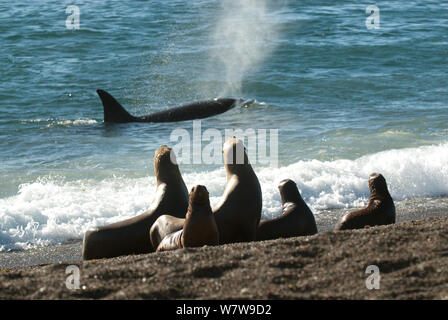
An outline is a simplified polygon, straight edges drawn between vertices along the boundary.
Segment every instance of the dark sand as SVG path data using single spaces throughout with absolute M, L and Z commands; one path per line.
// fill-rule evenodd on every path
M 72 291 L 65 287 L 67 263 L 59 263 L 42 266 L 22 267 L 0 272 L 0 299 L 212 299 L 410 299 L 448 299 L 448 217 L 438 217 L 386 226 L 367 228 L 360 230 L 337 232 L 322 232 L 314 236 L 190 249 L 183 249 L 170 252 L 121 257 L 112 259 L 77 263 L 81 270 L 81 289 Z M 378 265 L 381 274 L 380 289 L 367 290 L 365 283 L 368 276 L 365 272 L 368 265 Z M 59 247 L 68 249 L 80 243 Z

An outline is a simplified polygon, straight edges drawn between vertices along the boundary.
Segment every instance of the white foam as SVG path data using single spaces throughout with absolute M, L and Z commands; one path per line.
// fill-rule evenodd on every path
M 73 126 L 88 125 L 98 123 L 98 121 L 93 119 L 82 119 L 68 120 L 64 120 L 52 118 L 47 118 L 49 119 L 40 119 L 22 120 L 21 122 L 22 124 L 33 123 L 46 123 L 44 122 L 50 123 L 45 126 L 48 128 L 56 126 Z
M 155 180 L 153 176 L 142 178 L 117 177 L 100 181 L 90 180 L 67 181 L 62 177 L 46 177 L 29 184 L 21 185 L 16 195 L 0 200 L 0 251 L 12 249 L 20 249 L 63 242 L 69 239 L 81 239 L 86 230 L 95 226 L 108 224 L 128 218 L 144 212 L 149 206 L 155 187 Z M 305 200 L 318 216 L 319 210 L 331 208 L 346 208 L 365 205 L 369 195 L 367 182 L 369 174 L 373 172 L 382 173 L 386 178 L 391 194 L 395 200 L 417 197 L 448 195 L 448 144 L 408 149 L 391 150 L 365 156 L 355 160 L 313 161 L 300 161 L 281 168 L 255 168 L 262 187 L 263 197 L 263 217 L 271 217 L 280 214 L 280 197 L 277 186 L 282 179 L 289 178 L 296 182 Z M 197 184 L 206 185 L 210 193 L 212 206 L 217 204 L 224 189 L 226 178 L 224 168 L 208 172 L 202 171 L 183 175 L 189 189 Z
M 89 119 L 78 119 L 76 120 L 63 120 L 57 121 L 54 123 L 47 126 L 49 127 L 57 125 L 60 126 L 68 126 L 72 125 L 75 126 L 82 125 L 86 125 L 98 123 L 98 121 L 97 120 Z
M 269 180 L 278 182 L 285 178 L 290 178 L 296 182 L 305 200 L 315 210 L 356 207 L 365 205 L 369 196 L 368 177 L 373 172 L 381 173 L 385 176 L 392 197 L 397 200 L 419 197 L 448 195 L 448 144 L 387 151 L 365 156 L 355 160 L 316 161 L 300 161 L 288 166 L 276 169 L 262 169 L 258 174 L 260 181 L 265 181 L 266 190 L 263 197 L 269 197 L 274 194 L 276 183 L 268 184 Z

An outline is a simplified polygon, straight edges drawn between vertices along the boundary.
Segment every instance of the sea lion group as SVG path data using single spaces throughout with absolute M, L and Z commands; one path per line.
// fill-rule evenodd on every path
M 302 198 L 295 182 L 289 179 L 281 181 L 278 187 L 280 192 L 282 203 L 282 215 L 276 218 L 260 221 L 262 208 L 262 193 L 258 179 L 250 163 L 242 141 L 233 136 L 225 141 L 223 148 L 224 163 L 227 174 L 227 182 L 221 201 L 212 209 L 210 205 L 209 194 L 205 186 L 199 185 L 192 188 L 189 195 L 171 148 L 163 145 L 156 150 L 154 158 L 154 168 L 157 181 L 157 186 L 153 200 L 148 211 L 136 217 L 107 226 L 100 227 L 87 231 L 84 237 L 82 254 L 84 260 L 115 257 L 120 255 L 137 254 L 159 251 L 173 250 L 179 248 L 265 240 L 289 237 L 313 235 L 317 233 L 317 228 L 313 213 Z M 383 175 L 374 173 L 369 177 L 370 199 L 366 208 L 346 214 L 334 230 L 356 229 L 371 226 L 395 223 L 395 207 Z

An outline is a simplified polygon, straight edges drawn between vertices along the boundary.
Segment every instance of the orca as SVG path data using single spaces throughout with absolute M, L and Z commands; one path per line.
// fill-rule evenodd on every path
M 111 123 L 147 122 L 149 123 L 172 122 L 183 121 L 206 118 L 215 115 L 223 113 L 231 109 L 237 105 L 238 100 L 229 98 L 224 98 L 195 102 L 191 103 L 141 116 L 134 116 L 128 113 L 122 105 L 110 94 L 104 90 L 98 89 L 97 92 L 102 102 L 104 110 L 104 122 Z

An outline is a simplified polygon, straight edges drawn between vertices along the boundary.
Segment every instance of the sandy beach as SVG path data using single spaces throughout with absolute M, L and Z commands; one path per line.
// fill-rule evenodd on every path
M 34 249 L 33 255 L 47 253 L 48 257 L 40 256 L 44 265 L 3 269 L 0 275 L 0 299 L 310 299 L 448 299 L 448 217 L 436 217 L 397 223 L 393 225 L 367 228 L 360 230 L 337 232 L 325 231 L 313 236 L 189 249 L 183 249 L 170 252 L 145 254 L 84 262 L 79 261 L 80 242 L 51 247 L 54 253 L 49 255 L 49 248 Z M 80 290 L 69 290 L 66 286 L 66 266 L 73 263 L 80 268 Z M 370 265 L 378 266 L 380 273 L 380 289 L 366 289 L 366 268 Z M 16 255 L 31 256 L 29 251 L 1 254 Z M 65 258 L 57 263 L 57 252 L 65 252 L 59 258 Z

